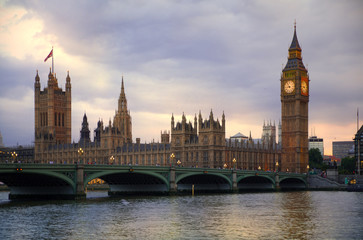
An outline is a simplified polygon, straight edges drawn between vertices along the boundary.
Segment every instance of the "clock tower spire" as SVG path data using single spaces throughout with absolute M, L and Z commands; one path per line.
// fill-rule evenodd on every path
M 282 72 L 280 83 L 281 83 L 281 102 L 282 128 L 281 132 L 282 138 L 281 144 L 282 144 L 281 171 L 297 172 L 301 173 L 306 172 L 308 163 L 308 113 L 309 91 L 309 77 L 308 72 L 303 63 L 301 54 L 302 50 L 299 44 L 296 32 L 296 23 L 295 21 L 293 38 L 288 53 L 288 60 L 286 65 Z

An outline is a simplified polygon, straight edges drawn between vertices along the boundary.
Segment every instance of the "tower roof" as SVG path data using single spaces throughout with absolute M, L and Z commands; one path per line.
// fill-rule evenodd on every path
M 294 33 L 293 37 L 292 42 L 288 51 L 289 51 L 289 54 L 288 61 L 283 71 L 294 70 L 299 69 L 307 71 L 304 65 L 302 60 L 301 53 L 302 50 L 299 44 L 296 32 L 296 24 L 295 22 L 294 29 Z
M 301 50 L 301 48 L 299 44 L 296 32 L 296 24 L 295 22 L 294 29 L 294 34 L 291 45 L 290 46 L 289 50 L 297 50 L 295 49 Z

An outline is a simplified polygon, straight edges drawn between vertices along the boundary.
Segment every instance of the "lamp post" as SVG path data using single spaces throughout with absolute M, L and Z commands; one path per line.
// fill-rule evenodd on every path
M 114 159 L 115 159 L 113 155 L 110 157 L 110 164 L 113 165 Z
M 278 170 L 279 164 L 277 160 L 276 163 L 276 170 L 274 171 L 278 172 Z
M 79 156 L 80 160 L 79 158 L 80 163 L 82 163 L 81 160 L 82 162 L 81 157 L 84 153 L 84 150 L 81 148 L 79 148 L 78 151 Z
M 258 171 L 262 170 L 261 169 L 260 165 L 259 167 L 258 165 Z
M 173 165 L 173 163 L 175 158 L 175 154 L 173 152 L 170 156 L 171 162 L 170 163 L 172 167 Z
M 181 161 L 179 160 L 177 160 L 177 164 L 179 168 L 180 167 Z
M 236 162 L 237 162 L 235 158 L 233 158 L 232 163 L 233 161 L 234 169 L 236 169 Z
M 16 162 L 16 158 L 18 155 L 15 151 L 13 152 L 11 152 L 11 156 L 13 157 L 13 161 Z
M 228 165 L 226 163 L 223 165 L 224 169 L 226 169 Z
M 307 175 L 309 175 L 309 167 L 310 169 L 309 163 L 306 168 L 307 168 Z

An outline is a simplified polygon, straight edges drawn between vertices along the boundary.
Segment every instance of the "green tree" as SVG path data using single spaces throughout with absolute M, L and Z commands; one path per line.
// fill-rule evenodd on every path
M 352 174 L 354 170 L 355 172 L 356 166 L 356 161 L 354 157 L 346 157 L 341 160 L 341 165 L 340 170 L 343 172 L 347 172 L 345 173 Z
M 309 150 L 309 165 L 311 169 L 316 168 L 320 169 L 322 168 L 324 164 L 323 163 L 323 158 L 319 149 L 315 148 L 313 148 Z

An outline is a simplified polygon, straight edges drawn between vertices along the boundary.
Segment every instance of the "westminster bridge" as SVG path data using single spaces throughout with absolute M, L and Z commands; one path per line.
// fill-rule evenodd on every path
M 131 195 L 184 194 L 212 192 L 226 192 L 276 191 L 294 189 L 298 189 L 302 190 L 307 188 L 307 178 L 306 174 L 228 169 L 198 168 L 152 166 L 122 165 L 98 165 L 66 164 L 26 164 L 12 163 L 10 164 L 0 164 L 0 181 L 6 184 L 10 190 L 9 199 L 34 198 L 65 199 L 82 199 L 86 197 L 86 193 L 87 183 L 93 179 L 98 178 L 102 179 L 110 186 L 109 195 Z

